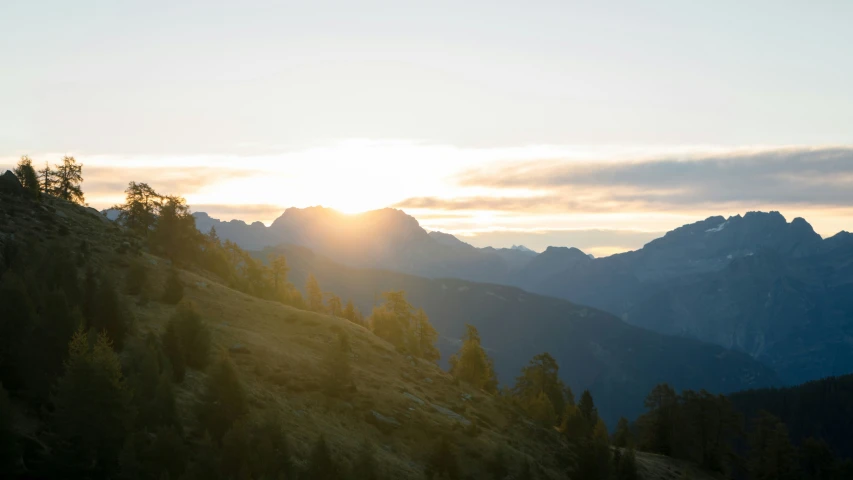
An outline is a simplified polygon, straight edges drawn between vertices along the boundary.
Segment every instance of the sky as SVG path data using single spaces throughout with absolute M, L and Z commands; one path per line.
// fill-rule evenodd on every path
M 164 193 L 183 194 L 195 209 L 225 219 L 271 222 L 285 207 L 323 205 L 350 212 L 386 207 L 403 208 L 428 228 L 450 232 L 477 246 L 524 244 L 539 251 L 550 245 L 576 246 L 599 256 L 638 247 L 669 229 L 713 215 L 732 215 L 756 209 L 781 211 L 788 219 L 803 215 L 823 236 L 853 228 L 853 109 L 852 2 L 568 2 L 390 2 L 58 1 L 0 2 L 0 167 L 13 165 L 20 155 L 29 155 L 38 164 L 72 154 L 84 165 L 86 201 L 99 209 L 120 201 L 128 180 L 145 181 Z

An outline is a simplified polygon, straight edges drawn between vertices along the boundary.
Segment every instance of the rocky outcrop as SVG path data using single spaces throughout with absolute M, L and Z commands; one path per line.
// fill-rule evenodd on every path
M 8 170 L 0 177 L 0 193 L 23 194 L 25 190 L 21 183 L 15 174 L 12 171 Z

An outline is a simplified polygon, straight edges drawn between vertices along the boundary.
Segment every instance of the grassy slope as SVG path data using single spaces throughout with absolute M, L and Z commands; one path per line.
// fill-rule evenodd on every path
M 536 427 L 494 397 L 453 383 L 448 374 L 433 364 L 399 355 L 392 347 L 363 328 L 340 319 L 299 310 L 246 295 L 219 284 L 204 272 L 179 272 L 185 287 L 185 301 L 192 301 L 211 326 L 216 354 L 233 356 L 255 412 L 275 410 L 286 425 L 296 459 L 304 458 L 318 435 L 323 434 L 342 458 L 351 460 L 364 440 L 375 446 L 377 459 L 391 478 L 423 478 L 423 464 L 433 443 L 442 433 L 450 436 L 466 469 L 478 479 L 484 460 L 502 446 L 513 463 L 525 458 L 538 465 L 539 478 L 562 478 L 554 461 L 556 451 L 565 448 L 556 432 Z M 138 257 L 149 266 L 149 290 L 155 294 L 161 290 L 170 267 L 165 260 L 145 254 L 134 255 L 135 239 L 93 211 L 48 197 L 42 204 L 6 195 L 0 197 L 0 256 L 7 245 L 21 242 L 39 246 L 58 241 L 79 253 L 84 240 L 90 253 L 90 264 L 112 271 L 119 286 L 123 284 L 129 262 Z M 319 387 L 324 374 L 322 360 L 338 332 L 346 332 L 352 344 L 351 362 L 357 391 L 341 399 L 327 397 Z M 134 317 L 133 336 L 139 338 L 150 332 L 159 333 L 176 307 L 153 301 L 141 302 L 136 297 L 124 296 Z M 203 388 L 206 373 L 191 370 L 177 390 L 180 413 L 189 428 L 194 423 L 193 408 Z M 651 480 L 677 478 L 663 475 L 686 467 L 670 459 L 640 453 L 637 460 L 644 478 Z M 22 410 L 16 413 L 19 432 L 36 441 L 34 420 Z M 433 405 L 455 412 L 479 426 L 479 434 L 470 435 L 451 414 L 437 410 Z M 396 419 L 400 425 L 390 429 L 372 420 L 374 412 Z M 250 353 L 229 353 L 228 348 L 243 345 Z M 712 479 L 695 474 L 692 479 Z

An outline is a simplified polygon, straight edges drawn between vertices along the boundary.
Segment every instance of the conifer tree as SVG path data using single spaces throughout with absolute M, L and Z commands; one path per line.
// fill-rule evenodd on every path
M 79 476 L 112 477 L 118 473 L 120 451 L 132 421 L 131 394 L 124 381 L 119 360 L 111 345 L 110 338 L 104 334 L 98 335 L 94 345 L 90 347 L 88 335 L 81 329 L 74 334 L 69 346 L 69 356 L 64 374 L 57 382 L 52 425 L 57 438 L 55 461 L 68 476 L 74 471 Z
M 131 181 L 125 191 L 127 203 L 111 207 L 119 211 L 118 222 L 130 230 L 140 235 L 147 236 L 150 230 L 155 224 L 162 197 L 151 187 L 146 183 L 139 183 Z
M 45 167 L 37 171 L 39 186 L 41 193 L 46 195 L 55 193 L 54 192 L 56 182 L 55 173 L 50 167 L 49 163 L 45 161 Z
M 330 314 L 335 317 L 339 317 L 343 316 L 343 312 L 341 300 L 338 296 L 331 292 L 327 292 L 328 299 L 327 304 L 326 311 Z
M 17 165 L 13 171 L 24 188 L 33 194 L 33 196 L 38 197 L 40 193 L 40 186 L 37 172 L 35 170 L 32 165 L 32 162 L 28 156 L 22 156 Z
M 429 361 L 437 362 L 440 358 L 440 352 L 435 346 L 438 336 L 437 332 L 432 325 L 423 309 L 418 309 L 414 314 L 412 318 L 412 326 L 414 333 L 416 344 L 416 350 L 419 356 Z M 491 392 L 496 391 L 496 378 L 494 388 L 488 386 L 482 387 Z
M 795 480 L 798 476 L 795 451 L 789 440 L 787 428 L 778 418 L 766 412 L 761 412 L 754 421 L 749 443 L 749 451 L 748 466 L 751 480 Z
M 274 255 L 269 255 L 269 261 L 273 278 L 275 291 L 279 293 L 279 288 L 284 286 L 287 282 L 287 274 L 290 269 L 289 268 L 285 256 L 280 254 Z M 213 231 L 214 235 L 215 231 Z
M 320 313 L 324 311 L 323 300 L 323 294 L 318 282 L 313 275 L 309 274 L 306 283 L 306 297 L 309 309 L 312 311 Z
M 360 323 L 358 316 L 360 316 L 352 301 L 353 300 L 348 300 L 345 305 L 342 316 L 351 322 L 356 323 Z
M 223 356 L 213 367 L 206 380 L 205 389 L 198 412 L 199 422 L 203 430 L 208 431 L 214 441 L 218 441 L 231 427 L 236 421 L 248 412 L 248 406 L 245 392 L 234 365 L 228 357 Z
M 524 409 L 529 402 L 537 401 L 542 392 L 552 404 L 553 412 L 563 412 L 568 404 L 574 404 L 574 399 L 571 391 L 558 377 L 559 367 L 555 359 L 547 352 L 535 356 L 526 367 L 522 368 L 522 374 L 516 378 L 516 383 L 512 391 Z
M 618 422 L 613 437 L 613 446 L 619 448 L 625 448 L 632 447 L 634 443 L 632 434 L 630 430 L 630 424 L 627 418 L 621 417 Z
M 466 324 L 466 334 L 463 338 L 463 343 L 458 353 L 450 358 L 450 372 L 454 377 L 475 387 L 493 393 L 497 392 L 497 380 L 493 366 L 493 362 L 482 347 L 478 331 L 474 325 Z
M 53 192 L 57 197 L 71 202 L 80 204 L 84 203 L 84 195 L 80 186 L 83 180 L 82 173 L 83 164 L 77 164 L 74 157 L 65 156 L 60 164 L 56 165 L 54 173 L 55 182 Z

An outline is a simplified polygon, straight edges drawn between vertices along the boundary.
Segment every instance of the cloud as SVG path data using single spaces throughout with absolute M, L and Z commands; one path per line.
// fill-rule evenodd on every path
M 129 181 L 146 182 L 159 193 L 166 194 L 186 195 L 197 191 L 206 186 L 217 183 L 225 178 L 233 178 L 251 175 L 252 171 L 238 171 L 230 168 L 208 167 L 195 167 L 177 166 L 165 168 L 161 166 L 151 167 L 132 167 L 88 166 L 84 166 L 84 189 L 87 194 L 113 194 L 124 191 Z
M 638 161 L 579 162 L 573 161 L 526 161 L 495 168 L 470 170 L 460 174 L 456 181 L 463 187 L 483 187 L 493 189 L 531 189 L 541 195 L 526 205 L 534 210 L 545 205 L 564 205 L 566 213 L 573 211 L 598 211 L 618 209 L 637 210 L 662 209 L 682 210 L 698 207 L 732 205 L 747 207 L 751 205 L 853 206 L 853 148 L 789 148 L 681 158 L 661 158 Z M 455 209 L 491 209 L 504 203 L 512 210 L 517 210 L 525 204 L 497 196 L 471 199 L 467 202 L 449 201 L 442 204 L 434 199 L 411 199 L 400 203 L 411 205 L 433 203 L 433 208 Z

